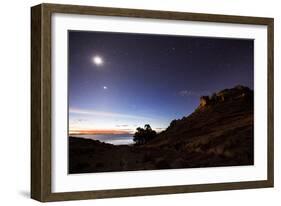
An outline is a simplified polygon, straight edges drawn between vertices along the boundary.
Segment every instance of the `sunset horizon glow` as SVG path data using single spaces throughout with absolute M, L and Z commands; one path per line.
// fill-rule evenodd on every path
M 69 130 L 69 134 L 72 135 L 76 135 L 89 134 L 93 135 L 106 134 L 116 135 L 123 134 L 129 135 L 130 134 L 134 134 L 127 131 L 117 130 Z

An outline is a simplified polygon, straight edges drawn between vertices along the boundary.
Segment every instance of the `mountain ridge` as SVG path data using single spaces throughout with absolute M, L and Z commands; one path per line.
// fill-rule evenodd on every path
M 197 127 L 193 125 L 194 129 L 202 129 L 202 127 L 207 126 L 212 122 L 210 116 L 213 119 L 220 120 L 226 117 L 236 114 L 240 112 L 247 113 L 253 113 L 253 91 L 247 87 L 239 85 L 229 89 L 225 89 L 213 94 L 210 96 L 200 96 L 200 102 L 198 106 L 194 111 L 194 112 L 187 116 L 184 116 L 183 118 L 171 121 L 171 122 L 167 129 L 158 134 L 158 138 L 164 134 L 168 132 L 173 128 L 180 130 L 181 124 L 184 128 L 188 129 L 188 125 L 192 125 L 195 120 Z M 205 124 L 199 124 L 197 123 L 203 122 Z M 154 142 L 158 140 L 155 138 Z M 219 116 L 217 115 L 219 112 Z

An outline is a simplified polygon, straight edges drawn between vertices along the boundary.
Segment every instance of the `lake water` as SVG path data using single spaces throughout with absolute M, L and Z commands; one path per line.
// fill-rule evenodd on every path
M 115 145 L 125 145 L 134 144 L 133 137 L 133 135 L 129 134 L 103 134 L 97 135 L 99 134 L 92 135 L 86 134 L 83 134 L 79 135 L 72 135 L 70 136 L 76 137 L 80 137 L 89 139 L 98 140 L 102 142 L 109 143 Z

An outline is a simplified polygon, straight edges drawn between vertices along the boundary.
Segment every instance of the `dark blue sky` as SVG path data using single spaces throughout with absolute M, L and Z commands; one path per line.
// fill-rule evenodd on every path
M 149 123 L 154 128 L 166 128 L 173 119 L 181 118 L 191 113 L 198 105 L 200 96 L 209 95 L 214 92 L 240 84 L 253 88 L 253 40 L 210 38 L 178 36 L 118 33 L 99 32 L 69 31 L 69 108 L 70 130 L 116 130 L 133 132 L 136 127 Z

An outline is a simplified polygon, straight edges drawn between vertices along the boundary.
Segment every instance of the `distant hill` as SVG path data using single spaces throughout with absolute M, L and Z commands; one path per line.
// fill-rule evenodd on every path
M 254 143 L 253 106 L 253 91 L 246 87 L 242 86 L 237 86 L 230 89 L 225 89 L 210 96 L 201 96 L 199 105 L 191 115 L 172 121 L 167 129 L 159 134 L 152 140 L 146 144 L 138 146 L 115 146 L 90 140 L 84 140 L 70 137 L 69 146 L 70 151 L 69 164 L 70 173 L 117 171 L 152 169 L 167 169 L 222 166 L 252 165 L 254 160 L 254 155 L 253 147 Z

